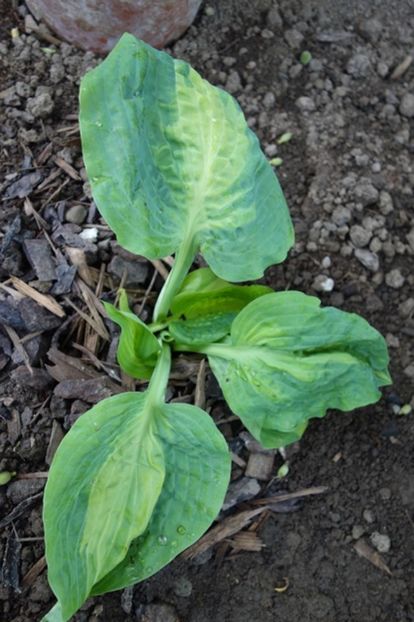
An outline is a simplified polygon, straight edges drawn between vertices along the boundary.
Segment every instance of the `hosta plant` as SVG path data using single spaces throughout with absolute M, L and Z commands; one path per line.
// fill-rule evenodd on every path
M 80 121 L 84 158 L 96 204 L 122 247 L 153 260 L 173 254 L 176 260 L 157 301 L 152 324 L 146 325 L 130 310 L 125 292 L 121 292 L 118 306 L 105 305 L 108 316 L 121 327 L 118 355 L 119 366 L 132 377 L 150 382 L 144 391 L 120 393 L 99 403 L 78 419 L 59 447 L 50 470 L 44 498 L 44 520 L 49 582 L 59 602 L 43 620 L 67 622 L 88 597 L 129 586 L 154 574 L 207 531 L 221 507 L 230 476 L 230 457 L 226 442 L 207 412 L 187 404 L 165 402 L 172 354 L 185 351 L 206 355 L 230 408 L 264 448 L 282 447 L 300 438 L 310 418 L 323 417 L 328 408 L 350 410 L 379 400 L 379 386 L 389 383 L 387 350 L 383 337 L 361 317 L 329 307 L 322 309 L 318 299 L 296 291 L 274 292 L 265 286 L 233 284 L 261 277 L 269 265 L 283 261 L 294 240 L 292 224 L 280 186 L 234 98 L 201 78 L 190 66 L 125 34 L 109 56 L 83 78 L 80 94 Z M 209 267 L 189 272 L 197 253 L 201 254 Z

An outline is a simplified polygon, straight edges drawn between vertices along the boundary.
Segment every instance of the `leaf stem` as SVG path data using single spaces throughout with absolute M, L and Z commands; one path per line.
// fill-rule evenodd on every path
M 176 254 L 174 264 L 170 273 L 161 291 L 155 306 L 153 318 L 154 323 L 161 322 L 167 317 L 171 304 L 172 300 L 178 291 L 191 266 L 195 257 L 196 251 L 195 245 L 192 239 L 183 243 Z
M 152 403 L 158 405 L 163 404 L 165 400 L 165 394 L 168 382 L 171 364 L 171 351 L 169 345 L 163 342 L 159 357 L 148 387 L 148 393 Z

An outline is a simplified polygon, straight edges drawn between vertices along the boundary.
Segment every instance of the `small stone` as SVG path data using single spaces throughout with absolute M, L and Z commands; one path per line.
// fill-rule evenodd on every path
M 385 553 L 389 552 L 391 546 L 391 542 L 389 536 L 384 534 L 380 534 L 380 533 L 376 531 L 371 534 L 370 539 L 372 544 L 376 549 L 379 553 Z
M 367 246 L 373 234 L 359 225 L 353 225 L 350 229 L 350 238 L 352 242 L 357 248 L 361 248 Z
M 282 28 L 283 24 L 283 21 L 278 8 L 274 5 L 268 12 L 266 20 L 268 25 L 270 29 L 278 29 Z
M 382 500 L 387 501 L 391 498 L 391 490 L 388 488 L 384 487 L 379 490 L 379 494 Z
M 388 192 L 384 191 L 380 191 L 379 202 L 379 207 L 381 214 L 385 216 L 389 214 L 394 210 L 393 201 L 391 196 Z
M 304 38 L 303 34 L 299 31 L 295 29 L 289 29 L 284 32 L 284 37 L 286 41 L 291 48 L 296 50 L 300 48 Z
M 350 58 L 347 64 L 347 72 L 351 75 L 356 78 L 363 78 L 369 75 L 371 68 L 371 63 L 369 59 L 366 55 L 362 54 L 356 54 Z
M 176 596 L 186 598 L 190 596 L 192 592 L 193 586 L 190 580 L 185 577 L 179 577 L 174 583 L 173 589 Z
M 329 269 L 332 265 L 332 261 L 330 256 L 326 256 L 322 259 L 321 263 L 321 267 L 325 269 Z
M 354 190 L 354 194 L 357 201 L 361 203 L 363 207 L 365 207 L 376 203 L 379 197 L 379 193 L 377 189 L 368 181 L 362 181 L 355 186 Z
M 137 618 L 136 618 L 138 622 L 181 622 L 175 610 L 171 605 L 163 604 L 149 604 L 137 611 Z
M 312 284 L 312 288 L 316 291 L 321 292 L 331 292 L 334 288 L 335 283 L 333 279 L 325 275 L 322 274 L 317 276 L 314 280 Z
M 54 106 L 54 102 L 50 94 L 46 92 L 42 92 L 34 97 L 28 99 L 27 102 L 26 110 L 36 118 L 45 118 L 50 115 L 53 110 Z
M 385 281 L 388 286 L 394 289 L 399 289 L 403 286 L 405 282 L 405 278 L 401 273 L 401 272 L 398 268 L 392 270 L 385 275 Z
M 228 489 L 222 508 L 225 511 L 243 501 L 251 499 L 261 491 L 261 487 L 257 480 L 252 478 L 243 477 L 243 478 L 231 483 Z
M 227 80 L 225 84 L 225 88 L 229 93 L 233 94 L 241 90 L 242 88 L 241 80 L 240 76 L 238 72 L 234 70 L 229 73 Z
M 391 333 L 387 333 L 385 338 L 388 346 L 391 348 L 396 348 L 397 350 L 400 346 L 400 342 L 399 338 L 395 335 Z
M 402 98 L 400 103 L 399 110 L 402 115 L 408 118 L 414 117 L 414 94 L 410 93 L 406 93 Z
M 70 223 L 79 225 L 83 223 L 87 215 L 87 209 L 82 205 L 74 205 L 67 210 L 65 214 L 65 220 Z
M 296 106 L 303 112 L 311 112 L 315 111 L 316 107 L 314 100 L 310 97 L 306 96 L 300 96 L 296 101 Z
M 35 270 L 37 277 L 40 281 L 50 281 L 56 278 L 56 269 L 52 254 L 51 247 L 45 238 L 38 238 L 36 239 L 26 239 L 23 244 L 23 248 L 28 259 L 31 265 Z
M 414 252 L 414 228 L 412 228 L 410 232 L 406 235 L 406 238 L 409 244 L 411 250 Z
M 362 265 L 369 270 L 373 272 L 377 272 L 379 268 L 379 258 L 377 254 L 365 249 L 356 248 L 355 252 L 355 256 Z
M 413 380 L 414 380 L 414 363 L 412 363 L 410 364 L 404 368 L 404 374 L 409 378 Z
M 120 280 L 126 275 L 125 285 L 130 286 L 142 286 L 146 281 L 148 274 L 148 265 L 146 261 L 137 259 L 133 260 L 128 260 L 118 255 L 115 255 L 110 262 L 108 266 L 108 273 L 116 277 Z
M 357 540 L 361 538 L 365 532 L 365 528 L 363 526 L 359 525 L 354 525 L 352 529 L 352 538 L 355 540 Z
M 360 25 L 359 29 L 362 35 L 369 41 L 374 43 L 378 41 L 380 37 L 383 30 L 383 26 L 380 21 L 375 18 L 371 18 L 363 21 Z
M 363 511 L 363 517 L 366 522 L 370 524 L 372 524 L 373 523 L 375 519 L 372 511 L 368 509 L 367 509 Z
M 263 99 L 263 104 L 266 109 L 270 109 L 274 106 L 276 99 L 274 94 L 270 91 L 268 91 L 265 95 Z
M 352 214 L 350 209 L 346 207 L 342 206 L 337 206 L 334 210 L 332 214 L 332 219 L 333 223 L 340 227 L 350 222 L 352 217 Z
M 414 298 L 410 297 L 400 304 L 399 308 L 399 312 L 402 317 L 409 317 L 414 311 Z
M 24 479 L 20 480 L 15 480 L 8 484 L 7 492 L 7 496 L 15 506 L 26 498 L 33 496 L 38 493 L 44 488 L 45 484 L 45 480 L 39 479 Z

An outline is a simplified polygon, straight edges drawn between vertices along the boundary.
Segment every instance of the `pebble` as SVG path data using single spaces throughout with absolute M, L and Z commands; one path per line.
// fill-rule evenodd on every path
M 274 29 L 278 29 L 282 28 L 283 24 L 283 21 L 281 15 L 277 6 L 274 6 L 268 11 L 266 21 L 269 28 Z
M 372 236 L 372 233 L 359 225 L 353 225 L 350 229 L 350 238 L 353 244 L 358 248 L 362 248 L 367 246 Z
M 406 93 L 402 98 L 400 103 L 399 110 L 402 115 L 408 118 L 414 117 L 414 94 L 410 93 Z
M 371 534 L 370 539 L 372 544 L 376 549 L 379 553 L 385 553 L 389 552 L 391 546 L 391 542 L 389 536 L 384 534 L 380 534 L 380 533 L 376 531 Z
M 145 282 L 148 276 L 148 266 L 147 262 L 138 260 L 128 260 L 118 255 L 115 255 L 110 262 L 107 269 L 108 273 L 116 277 L 120 280 L 122 279 L 124 274 L 126 273 L 126 279 L 124 284 L 128 286 L 142 286 Z
M 352 538 L 355 540 L 357 540 L 361 538 L 365 532 L 365 528 L 363 526 L 359 525 L 354 525 L 352 529 Z
M 299 31 L 295 29 L 289 29 L 284 32 L 284 37 L 286 41 L 291 48 L 296 50 L 300 48 L 304 38 L 303 34 Z
M 229 74 L 225 84 L 225 88 L 229 93 L 233 94 L 241 90 L 242 88 L 241 79 L 239 73 L 234 70 L 229 73 Z
M 362 54 L 354 54 L 349 60 L 347 64 L 347 72 L 356 78 L 361 78 L 366 77 L 370 73 L 371 67 L 371 63 L 369 59 L 366 55 Z
M 342 226 L 346 224 L 351 221 L 352 215 L 351 210 L 348 208 L 343 206 L 339 206 L 334 209 L 331 218 L 334 224 L 338 226 Z
M 362 265 L 369 270 L 373 272 L 377 272 L 379 268 L 379 258 L 377 254 L 365 249 L 356 248 L 355 252 L 355 256 Z
M 365 207 L 374 204 L 378 201 L 379 193 L 377 189 L 373 186 L 371 182 L 367 181 L 362 181 L 355 186 L 354 190 L 354 194 L 357 201 L 361 203 Z
M 406 238 L 409 244 L 411 250 L 414 251 L 414 228 L 412 228 L 410 232 L 406 235 Z
M 185 577 L 179 577 L 174 583 L 173 589 L 176 596 L 186 598 L 190 596 L 192 592 L 193 586 L 190 580 Z
M 314 100 L 310 97 L 306 96 L 300 96 L 296 101 L 296 106 L 303 112 L 311 112 L 315 111 L 316 107 Z
M 243 477 L 243 478 L 231 483 L 228 489 L 222 508 L 225 511 L 241 502 L 252 498 L 258 494 L 261 490 L 261 486 L 257 480 L 252 478 Z
M 43 92 L 27 100 L 26 110 L 36 118 L 44 118 L 50 115 L 53 110 L 54 106 L 54 102 L 50 94 L 46 92 Z
M 175 609 L 171 605 L 165 604 L 150 604 L 143 607 L 139 607 L 137 611 L 137 619 L 141 622 L 180 622 L 180 620 Z
M 394 210 L 393 201 L 391 196 L 388 192 L 384 191 L 380 191 L 379 202 L 379 207 L 381 214 L 385 216 L 389 214 Z
M 333 279 L 325 275 L 321 274 L 314 279 L 312 284 L 312 288 L 316 291 L 321 292 L 330 292 L 334 289 L 335 283 Z
M 65 220 L 70 223 L 79 225 L 83 223 L 87 215 L 87 209 L 82 205 L 74 205 L 67 210 L 65 214 Z
M 405 281 L 405 277 L 401 273 L 400 269 L 397 268 L 392 270 L 385 275 L 385 281 L 388 286 L 394 289 L 400 289 L 404 285 Z
M 368 509 L 365 509 L 363 512 L 363 517 L 366 522 L 370 524 L 372 524 L 373 523 L 375 519 L 372 511 Z
M 414 298 L 410 297 L 400 304 L 399 308 L 399 312 L 402 317 L 409 317 L 414 311 Z
M 414 363 L 412 363 L 410 364 L 404 368 L 404 374 L 409 378 L 413 380 L 414 380 Z

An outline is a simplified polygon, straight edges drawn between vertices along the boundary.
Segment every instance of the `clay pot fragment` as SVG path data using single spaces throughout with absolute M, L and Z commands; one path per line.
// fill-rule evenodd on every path
M 27 5 L 37 19 L 41 19 L 63 39 L 81 48 L 99 53 L 106 53 L 111 50 L 123 32 L 129 32 L 156 47 L 163 47 L 169 42 L 179 37 L 191 24 L 201 3 L 201 0 L 27 0 Z

